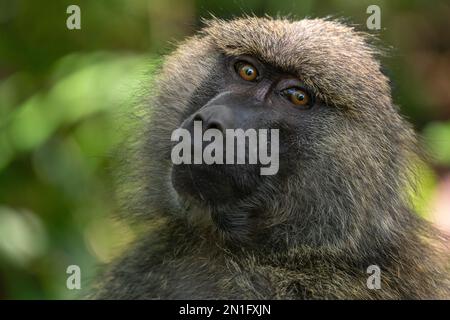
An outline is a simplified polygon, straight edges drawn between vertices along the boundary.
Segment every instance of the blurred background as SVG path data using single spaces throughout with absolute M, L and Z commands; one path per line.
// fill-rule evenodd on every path
M 298 18 L 332 16 L 357 24 L 366 31 L 367 7 L 376 3 L 381 9 L 381 30 L 368 32 L 377 34 L 390 53 L 384 62 L 394 83 L 394 100 L 423 137 L 425 146 L 432 156 L 432 161 L 420 171 L 418 195 L 414 203 L 420 215 L 450 232 L 450 5 L 448 1 L 411 0 L 379 1 L 243 0 L 114 0 L 104 1 L 0 0 L 0 299 L 70 299 L 83 295 L 99 264 L 109 261 L 120 252 L 133 237 L 134 233 L 130 227 L 111 218 L 117 210 L 112 181 L 111 154 L 124 132 L 126 114 L 139 97 L 140 88 L 149 83 L 152 69 L 177 41 L 192 33 L 201 26 L 200 17 L 214 16 L 228 18 L 245 13 L 287 15 Z M 80 266 L 82 275 L 81 290 L 68 290 L 66 286 L 66 268 L 72 264 Z M 67 6 L 77 4 L 81 10 L 81 30 L 67 30 Z

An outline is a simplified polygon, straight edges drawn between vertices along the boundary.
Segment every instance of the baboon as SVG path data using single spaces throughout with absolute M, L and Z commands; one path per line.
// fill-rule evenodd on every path
M 152 227 L 116 262 L 109 267 L 93 291 L 96 299 L 405 299 L 450 298 L 448 238 L 413 212 L 410 199 L 416 165 L 422 157 L 414 130 L 402 117 L 392 99 L 389 80 L 380 69 L 379 53 L 369 36 L 343 23 L 329 19 L 307 19 L 296 21 L 289 19 L 251 16 L 224 20 L 214 18 L 206 21 L 203 29 L 180 45 L 164 62 L 151 89 L 152 97 L 145 107 L 151 111 L 138 136 L 135 157 L 130 153 L 128 160 L 134 164 L 137 171 L 129 176 L 125 200 L 129 214 Z M 191 130 L 194 120 L 200 120 L 206 128 L 226 129 L 279 128 L 279 171 L 274 175 L 260 175 L 256 165 L 245 164 L 225 165 L 192 164 L 174 165 L 171 160 L 171 133 L 180 126 Z M 369 266 L 378 266 L 380 271 L 380 288 L 368 286 Z

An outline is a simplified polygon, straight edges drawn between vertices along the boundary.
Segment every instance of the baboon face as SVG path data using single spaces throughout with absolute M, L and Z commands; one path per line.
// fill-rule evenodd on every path
M 331 241 L 348 233 L 357 231 L 359 222 L 378 218 L 369 216 L 379 207 L 397 200 L 390 195 L 401 188 L 404 168 L 404 151 L 409 148 L 412 135 L 392 104 L 388 79 L 381 73 L 375 50 L 367 44 L 364 36 L 340 23 L 318 19 L 295 21 L 254 18 L 246 18 L 229 21 L 214 20 L 197 36 L 189 40 L 168 58 L 163 70 L 157 109 L 151 126 L 158 136 L 162 134 L 169 139 L 173 129 L 181 128 L 195 136 L 194 123 L 201 120 L 202 132 L 210 128 L 224 133 L 229 129 L 279 130 L 279 166 L 273 175 L 261 175 L 262 163 L 250 164 L 247 157 L 244 164 L 223 164 L 169 164 L 167 172 L 172 190 L 161 189 L 154 199 L 166 198 L 174 189 L 180 202 L 203 208 L 219 229 L 238 238 L 258 229 L 274 236 L 267 228 L 279 225 L 290 230 L 306 242 Z M 161 141 L 151 141 L 154 159 L 161 159 L 154 154 L 166 155 L 167 145 L 160 149 Z M 270 152 L 273 141 L 269 139 L 263 143 Z M 161 179 L 159 169 L 153 175 L 155 179 Z M 203 142 L 201 152 L 207 147 L 209 142 Z M 161 125 L 160 118 L 167 119 L 166 125 Z M 225 144 L 223 158 L 229 150 Z
M 181 118 L 180 127 L 187 129 L 194 137 L 194 121 L 201 121 L 202 132 L 211 129 L 219 130 L 224 135 L 223 164 L 183 164 L 174 166 L 172 173 L 173 184 L 180 194 L 191 196 L 211 206 L 234 203 L 256 193 L 269 185 L 275 187 L 281 183 L 280 177 L 286 175 L 289 169 L 295 169 L 296 163 L 300 161 L 309 140 L 313 123 L 319 120 L 322 111 L 327 108 L 298 77 L 261 61 L 256 57 L 248 55 L 231 56 L 221 55 L 212 69 L 211 78 L 207 79 L 194 94 Z M 241 129 L 245 132 L 253 128 L 257 134 L 262 130 L 278 129 L 280 137 L 278 141 L 273 141 L 269 130 L 266 147 L 270 152 L 270 143 L 278 143 L 280 167 L 272 172 L 272 177 L 261 175 L 261 163 L 249 164 L 249 151 L 250 137 L 246 138 L 244 163 L 237 164 L 237 146 L 227 146 L 226 129 Z M 233 163 L 226 163 L 226 155 L 230 148 L 234 148 Z M 203 145 L 202 152 L 208 144 L 206 141 Z M 253 142 L 259 142 L 258 134 Z M 192 160 L 194 147 L 192 147 Z M 233 142 L 237 143 L 237 138 Z

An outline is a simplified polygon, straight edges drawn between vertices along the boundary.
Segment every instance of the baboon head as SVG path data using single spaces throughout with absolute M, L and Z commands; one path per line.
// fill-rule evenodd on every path
M 144 155 L 139 179 L 145 180 L 140 212 L 151 215 L 156 212 L 170 218 L 182 219 L 201 226 L 228 241 L 248 246 L 270 244 L 282 247 L 294 245 L 324 246 L 336 248 L 354 248 L 369 237 L 375 241 L 395 236 L 396 225 L 401 222 L 405 205 L 403 192 L 408 176 L 408 158 L 413 152 L 415 139 L 411 130 L 399 115 L 391 99 L 389 81 L 381 71 L 377 58 L 378 52 L 367 42 L 367 36 L 339 22 L 320 19 L 290 20 L 248 17 L 229 21 L 209 20 L 202 31 L 179 46 L 173 54 L 167 57 L 154 87 L 155 95 L 151 102 L 150 122 L 143 133 L 141 150 Z M 279 169 L 274 175 L 260 175 L 261 164 L 189 164 L 175 165 L 171 160 L 172 132 L 179 127 L 192 133 L 195 120 L 202 121 L 202 129 L 215 129 L 223 132 L 227 129 L 279 129 Z

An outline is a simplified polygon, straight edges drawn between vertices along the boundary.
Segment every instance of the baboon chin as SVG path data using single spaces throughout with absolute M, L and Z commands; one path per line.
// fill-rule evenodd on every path
M 124 185 L 129 189 L 124 211 L 143 222 L 158 226 L 142 236 L 124 256 L 110 266 L 93 291 L 93 297 L 101 299 L 401 299 L 450 298 L 448 239 L 413 212 L 408 195 L 414 175 L 414 164 L 420 161 L 420 152 L 413 129 L 401 116 L 391 97 L 389 80 L 380 70 L 377 50 L 368 41 L 366 35 L 339 22 L 322 19 L 293 20 L 249 17 L 227 21 L 211 19 L 200 32 L 183 43 L 165 60 L 152 86 L 150 102 L 144 107 L 150 114 L 137 138 L 136 157 L 129 157 L 132 168 Z M 257 134 L 276 129 L 276 134 L 255 137 L 259 147 L 265 147 L 274 162 L 251 158 L 251 147 L 244 146 L 245 155 L 239 164 L 234 154 L 228 158 L 234 163 L 224 163 L 232 147 L 226 146 L 221 154 L 211 153 L 217 162 L 173 163 L 174 130 L 195 135 L 196 122 L 201 123 L 201 129 L 224 135 L 232 129 L 255 130 Z M 374 266 L 380 270 L 379 286 L 373 288 L 368 285 L 368 270 Z M 198 149 L 182 155 L 192 160 L 198 152 L 206 154 L 211 138 Z

